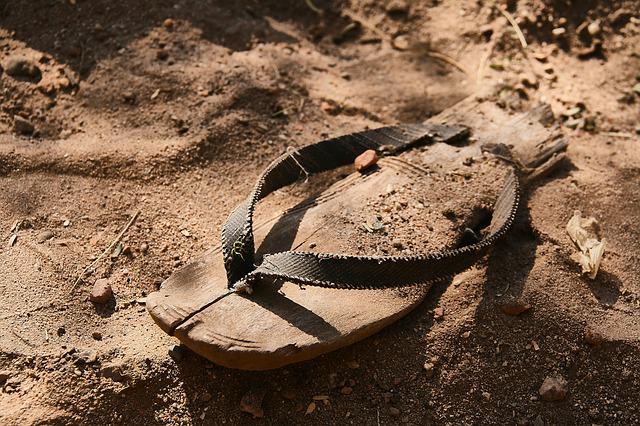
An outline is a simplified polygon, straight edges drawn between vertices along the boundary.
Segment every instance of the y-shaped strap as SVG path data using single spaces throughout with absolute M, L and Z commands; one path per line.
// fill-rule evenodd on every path
M 359 155 L 369 149 L 394 153 L 422 142 L 444 140 L 449 142 L 467 136 L 468 132 L 465 127 L 428 124 L 419 124 L 387 127 L 348 135 L 315 143 L 279 157 L 262 173 L 249 197 L 236 208 L 223 226 L 222 235 L 223 253 L 229 288 L 245 288 L 248 283 L 262 276 L 279 278 L 306 284 L 342 288 L 371 288 L 395 286 L 426 282 L 444 278 L 467 268 L 478 260 L 486 251 L 511 225 L 518 203 L 518 182 L 514 173 L 509 176 L 495 206 L 489 235 L 478 243 L 458 249 L 413 256 L 388 256 L 376 257 L 297 252 L 284 252 L 265 255 L 261 265 L 254 265 L 255 251 L 252 222 L 256 203 L 270 193 L 297 180 L 302 175 L 326 171 L 351 163 Z

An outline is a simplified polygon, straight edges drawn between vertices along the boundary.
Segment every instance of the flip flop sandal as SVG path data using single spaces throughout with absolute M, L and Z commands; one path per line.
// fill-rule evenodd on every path
M 430 171 L 407 159 L 409 154 L 421 155 L 417 150 L 394 156 L 418 145 L 430 144 L 426 158 L 446 163 L 468 149 L 450 145 L 466 139 L 468 128 L 427 123 L 385 127 L 322 141 L 282 155 L 267 167 L 244 202 L 235 208 L 223 226 L 221 248 L 209 251 L 198 260 L 177 271 L 147 298 L 147 308 L 156 323 L 167 333 L 176 337 L 194 351 L 216 363 L 227 367 L 252 370 L 269 369 L 312 358 L 363 339 L 408 313 L 425 298 L 432 282 L 449 278 L 473 265 L 509 230 L 518 207 L 519 197 L 518 175 L 511 164 L 515 162 L 504 145 L 488 146 L 495 155 L 508 161 L 491 160 L 481 172 L 489 182 L 475 179 L 478 193 L 502 177 L 502 183 L 493 208 L 490 221 L 476 241 L 460 246 L 459 232 L 448 232 L 442 242 L 447 248 L 421 254 L 380 255 L 370 256 L 343 254 L 346 231 L 340 229 L 364 206 L 390 193 L 389 187 L 405 187 L 410 196 L 429 192 Z M 271 193 L 304 177 L 346 166 L 367 150 L 375 150 L 383 157 L 375 168 L 367 173 L 354 173 L 318 195 L 254 228 L 253 219 L 257 203 Z M 455 203 L 459 197 L 459 184 L 438 185 L 448 190 Z M 434 245 L 428 239 L 419 246 Z M 382 226 L 376 221 L 368 230 Z M 261 243 L 256 253 L 256 241 Z

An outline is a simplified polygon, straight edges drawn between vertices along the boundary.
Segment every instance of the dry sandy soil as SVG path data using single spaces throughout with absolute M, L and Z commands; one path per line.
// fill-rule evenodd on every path
M 0 292 L 0 423 L 5 424 L 291 424 L 640 424 L 640 148 L 640 12 L 637 0 L 535 0 L 317 1 L 195 1 L 11 0 L 0 3 Z M 241 372 L 218 367 L 180 346 L 156 326 L 144 309 L 144 298 L 175 270 L 218 242 L 221 222 L 272 158 L 288 149 L 326 137 L 386 124 L 424 120 L 468 97 L 489 100 L 510 113 L 527 110 L 542 102 L 550 104 L 570 143 L 567 163 L 525 194 L 526 205 L 515 227 L 488 258 L 447 285 L 436 285 L 426 302 L 402 320 L 365 341 L 311 361 L 268 372 Z M 576 208 L 597 219 L 608 246 L 601 269 L 594 281 L 581 276 L 565 226 Z M 137 210 L 140 216 L 122 239 L 122 254 L 104 257 L 75 288 L 76 278 L 111 242 Z M 553 403 L 542 399 L 538 391 L 547 376 L 566 380 L 566 395 Z M 108 277 L 115 295 L 105 306 L 87 301 L 94 281 Z M 525 50 L 500 8 L 504 6 L 516 20 L 529 46 Z M 253 403 L 258 419 L 240 409 L 242 396 Z M 530 308 L 518 315 L 505 315 L 505 303 Z M 306 194 L 308 184 L 300 183 L 284 194 Z

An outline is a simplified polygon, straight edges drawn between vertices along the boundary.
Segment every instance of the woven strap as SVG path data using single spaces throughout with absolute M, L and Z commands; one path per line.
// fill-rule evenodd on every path
M 329 170 L 352 163 L 357 156 L 369 149 L 392 154 L 425 142 L 442 141 L 453 142 L 468 135 L 468 131 L 465 127 L 428 124 L 418 124 L 385 127 L 322 141 L 283 155 L 277 159 L 261 174 L 248 198 L 237 206 L 224 224 L 222 231 L 222 247 L 229 288 L 242 289 L 252 282 L 262 277 L 278 278 L 304 284 L 338 288 L 380 288 L 430 282 L 444 278 L 464 270 L 481 258 L 497 239 L 507 231 L 512 223 L 518 204 L 518 182 L 515 173 L 510 173 L 496 202 L 488 235 L 478 243 L 452 250 L 409 256 L 382 256 L 376 257 L 304 252 L 283 252 L 264 255 L 261 265 L 255 265 L 255 247 L 253 233 L 253 213 L 257 202 L 275 190 L 294 182 L 302 176 Z

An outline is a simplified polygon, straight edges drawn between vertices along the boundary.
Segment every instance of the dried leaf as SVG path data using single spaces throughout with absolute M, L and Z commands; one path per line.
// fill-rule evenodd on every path
M 310 414 L 314 412 L 316 408 L 316 404 L 315 402 L 311 402 L 308 406 L 306 411 L 305 414 L 306 415 Z
M 114 249 L 111 254 L 111 258 L 114 259 L 115 259 L 122 253 L 123 249 L 123 245 L 119 243 Z
M 596 219 L 592 217 L 582 219 L 581 212 L 576 210 L 574 214 L 567 224 L 566 229 L 572 241 L 577 245 L 580 250 L 573 258 L 581 267 L 583 274 L 588 274 L 591 279 L 595 278 L 604 254 L 605 244 L 605 238 L 601 241 L 595 238 L 589 236 L 589 230 L 594 234 L 598 228 L 598 223 Z
M 603 240 L 594 246 L 589 249 L 589 255 L 591 268 L 591 272 L 589 276 L 592 280 L 595 278 L 599 268 L 604 253 L 605 247 L 606 239 Z

